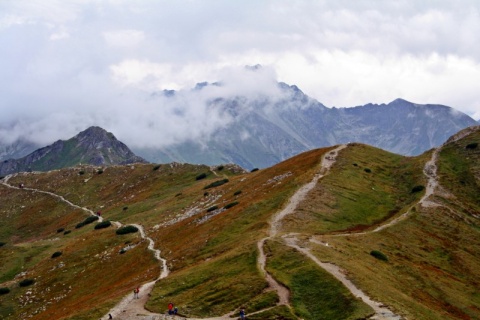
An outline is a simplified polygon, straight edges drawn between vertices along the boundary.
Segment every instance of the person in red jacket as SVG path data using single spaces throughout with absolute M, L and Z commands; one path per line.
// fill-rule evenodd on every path
M 168 305 L 168 314 L 171 315 L 173 314 L 173 310 L 174 306 L 172 302 L 171 301 Z

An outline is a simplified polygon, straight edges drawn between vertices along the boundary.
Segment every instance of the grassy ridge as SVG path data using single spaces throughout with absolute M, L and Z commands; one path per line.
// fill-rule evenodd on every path
M 421 197 L 422 193 L 411 193 L 412 188 L 417 185 L 425 185 L 425 179 L 422 172 L 424 164 L 429 155 L 413 158 L 407 158 L 365 145 L 359 144 L 350 144 L 347 148 L 340 151 L 340 155 L 330 173 L 322 179 L 313 191 L 309 193 L 306 200 L 298 208 L 295 214 L 286 218 L 285 227 L 294 232 L 311 233 L 358 231 L 364 230 L 406 210 Z

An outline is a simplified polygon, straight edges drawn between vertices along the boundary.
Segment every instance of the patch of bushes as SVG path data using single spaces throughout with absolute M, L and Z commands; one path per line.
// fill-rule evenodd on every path
M 111 222 L 108 220 L 104 221 L 103 221 L 95 225 L 94 229 L 97 229 L 95 230 L 106 228 L 111 226 Z
M 60 233 L 64 231 L 66 229 L 62 228 L 58 228 L 60 229 L 57 229 L 57 233 Z
M 97 216 L 89 216 L 83 221 L 79 223 L 75 226 L 76 229 L 80 228 L 95 221 L 99 219 L 99 217 Z
M 224 168 L 224 166 L 222 165 L 218 166 L 217 169 L 218 171 L 222 171 Z
M 72 230 L 66 230 L 66 232 L 65 230 L 63 234 L 66 235 L 72 232 L 70 231 Z
M 384 261 L 388 261 L 388 259 L 386 255 L 381 252 L 377 250 L 373 250 L 370 252 L 370 256 L 371 255 L 377 259 Z
M 259 170 L 259 168 L 254 168 L 249 172 L 254 172 Z
M 97 174 L 102 174 L 104 172 L 103 169 L 99 169 L 98 171 L 97 169 Z
M 204 187 L 204 189 L 207 189 L 215 187 L 220 186 L 230 181 L 227 179 L 221 179 L 223 180 L 218 180 Z
M 371 169 L 367 168 L 366 168 L 363 170 L 367 173 L 371 173 Z
M 357 163 L 353 163 L 353 166 L 357 167 L 359 165 Z
M 182 193 L 178 193 L 174 196 L 177 197 L 178 197 L 182 195 Z
M 223 208 L 228 209 L 238 204 L 240 202 L 235 201 L 235 202 L 230 203 L 225 206 L 225 207 Z
M 7 287 L 1 287 L 0 290 L 0 295 L 8 294 L 10 291 L 11 290 Z
M 123 207 L 123 211 L 124 211 L 128 210 L 128 206 L 124 206 L 126 207 Z
M 205 197 L 209 195 L 209 192 L 204 192 L 203 196 Z
M 52 259 L 58 257 L 62 255 L 62 252 L 58 251 L 56 252 L 54 252 L 51 257 Z
M 81 172 L 80 170 L 78 174 L 80 175 L 84 175 L 85 173 L 84 169 L 83 171 L 82 169 Z
M 207 177 L 207 174 L 205 173 L 200 173 L 202 174 L 197 175 L 195 179 L 195 180 L 199 181 L 197 180 L 201 180 Z
M 210 212 L 215 210 L 219 208 L 217 207 L 219 206 L 215 205 L 207 209 L 207 212 Z
M 466 149 L 472 149 L 472 150 L 477 148 L 478 147 L 478 143 L 474 142 L 476 143 L 471 143 L 466 146 Z
M 411 193 L 414 193 L 423 191 L 425 188 L 425 187 L 421 185 L 416 185 L 418 186 L 414 186 L 411 191 Z
M 235 191 L 233 195 L 236 196 L 242 193 L 242 191 L 240 190 L 236 191 Z
M 25 279 L 19 282 L 19 284 L 20 287 L 26 287 L 31 285 L 35 283 L 35 280 L 33 279 Z
M 153 171 L 157 171 L 161 166 L 162 165 L 156 165 L 153 167 Z
M 138 231 L 138 228 L 132 225 L 128 225 L 120 228 L 116 230 L 116 234 L 119 235 L 127 234 L 130 233 L 134 233 Z
M 6 243 L 4 242 L 0 242 L 0 247 L 4 246 Z

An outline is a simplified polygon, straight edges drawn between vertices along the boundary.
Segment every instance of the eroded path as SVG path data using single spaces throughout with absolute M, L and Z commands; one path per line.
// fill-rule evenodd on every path
M 402 318 L 395 314 L 380 302 L 375 301 L 358 288 L 345 276 L 345 272 L 340 268 L 334 264 L 321 262 L 318 258 L 311 253 L 308 248 L 301 247 L 297 244 L 297 240 L 294 235 L 290 234 L 282 237 L 287 245 L 297 250 L 309 258 L 340 281 L 355 297 L 359 298 L 373 309 L 375 313 L 370 319 L 398 320 Z M 269 237 L 261 240 L 259 243 L 260 256 L 259 254 L 259 265 L 264 267 L 265 263 L 263 249 L 263 243 L 268 239 L 277 236 L 283 218 L 294 212 L 299 203 L 304 200 L 308 192 L 312 190 L 321 178 L 328 174 L 330 169 L 335 162 L 338 154 L 347 145 L 341 145 L 324 156 L 322 160 L 319 172 L 314 177 L 311 182 L 300 188 L 292 197 L 285 208 L 276 214 L 272 219 L 270 233 Z M 277 291 L 280 297 L 282 291 Z

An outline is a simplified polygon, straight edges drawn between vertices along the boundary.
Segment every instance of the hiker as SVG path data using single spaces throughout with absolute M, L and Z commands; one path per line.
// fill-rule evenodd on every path
M 174 305 L 171 301 L 168 305 L 168 314 L 171 315 L 173 314 L 173 311 Z
M 137 298 L 135 299 L 139 299 L 139 287 L 138 287 L 134 289 L 134 299 Z
M 173 312 L 174 315 L 177 315 L 178 311 L 177 307 L 174 307 Z
M 111 314 L 108 314 L 109 316 L 108 320 L 109 319 L 113 319 L 112 315 Z
M 96 215 L 97 213 L 97 217 L 98 215 L 100 218 L 101 214 L 101 211 L 97 211 Z
M 245 312 L 244 308 L 241 308 L 240 311 L 240 319 L 244 320 L 246 319 L 245 316 Z
M 18 186 L 22 189 L 24 188 L 24 184 L 22 183 Z

